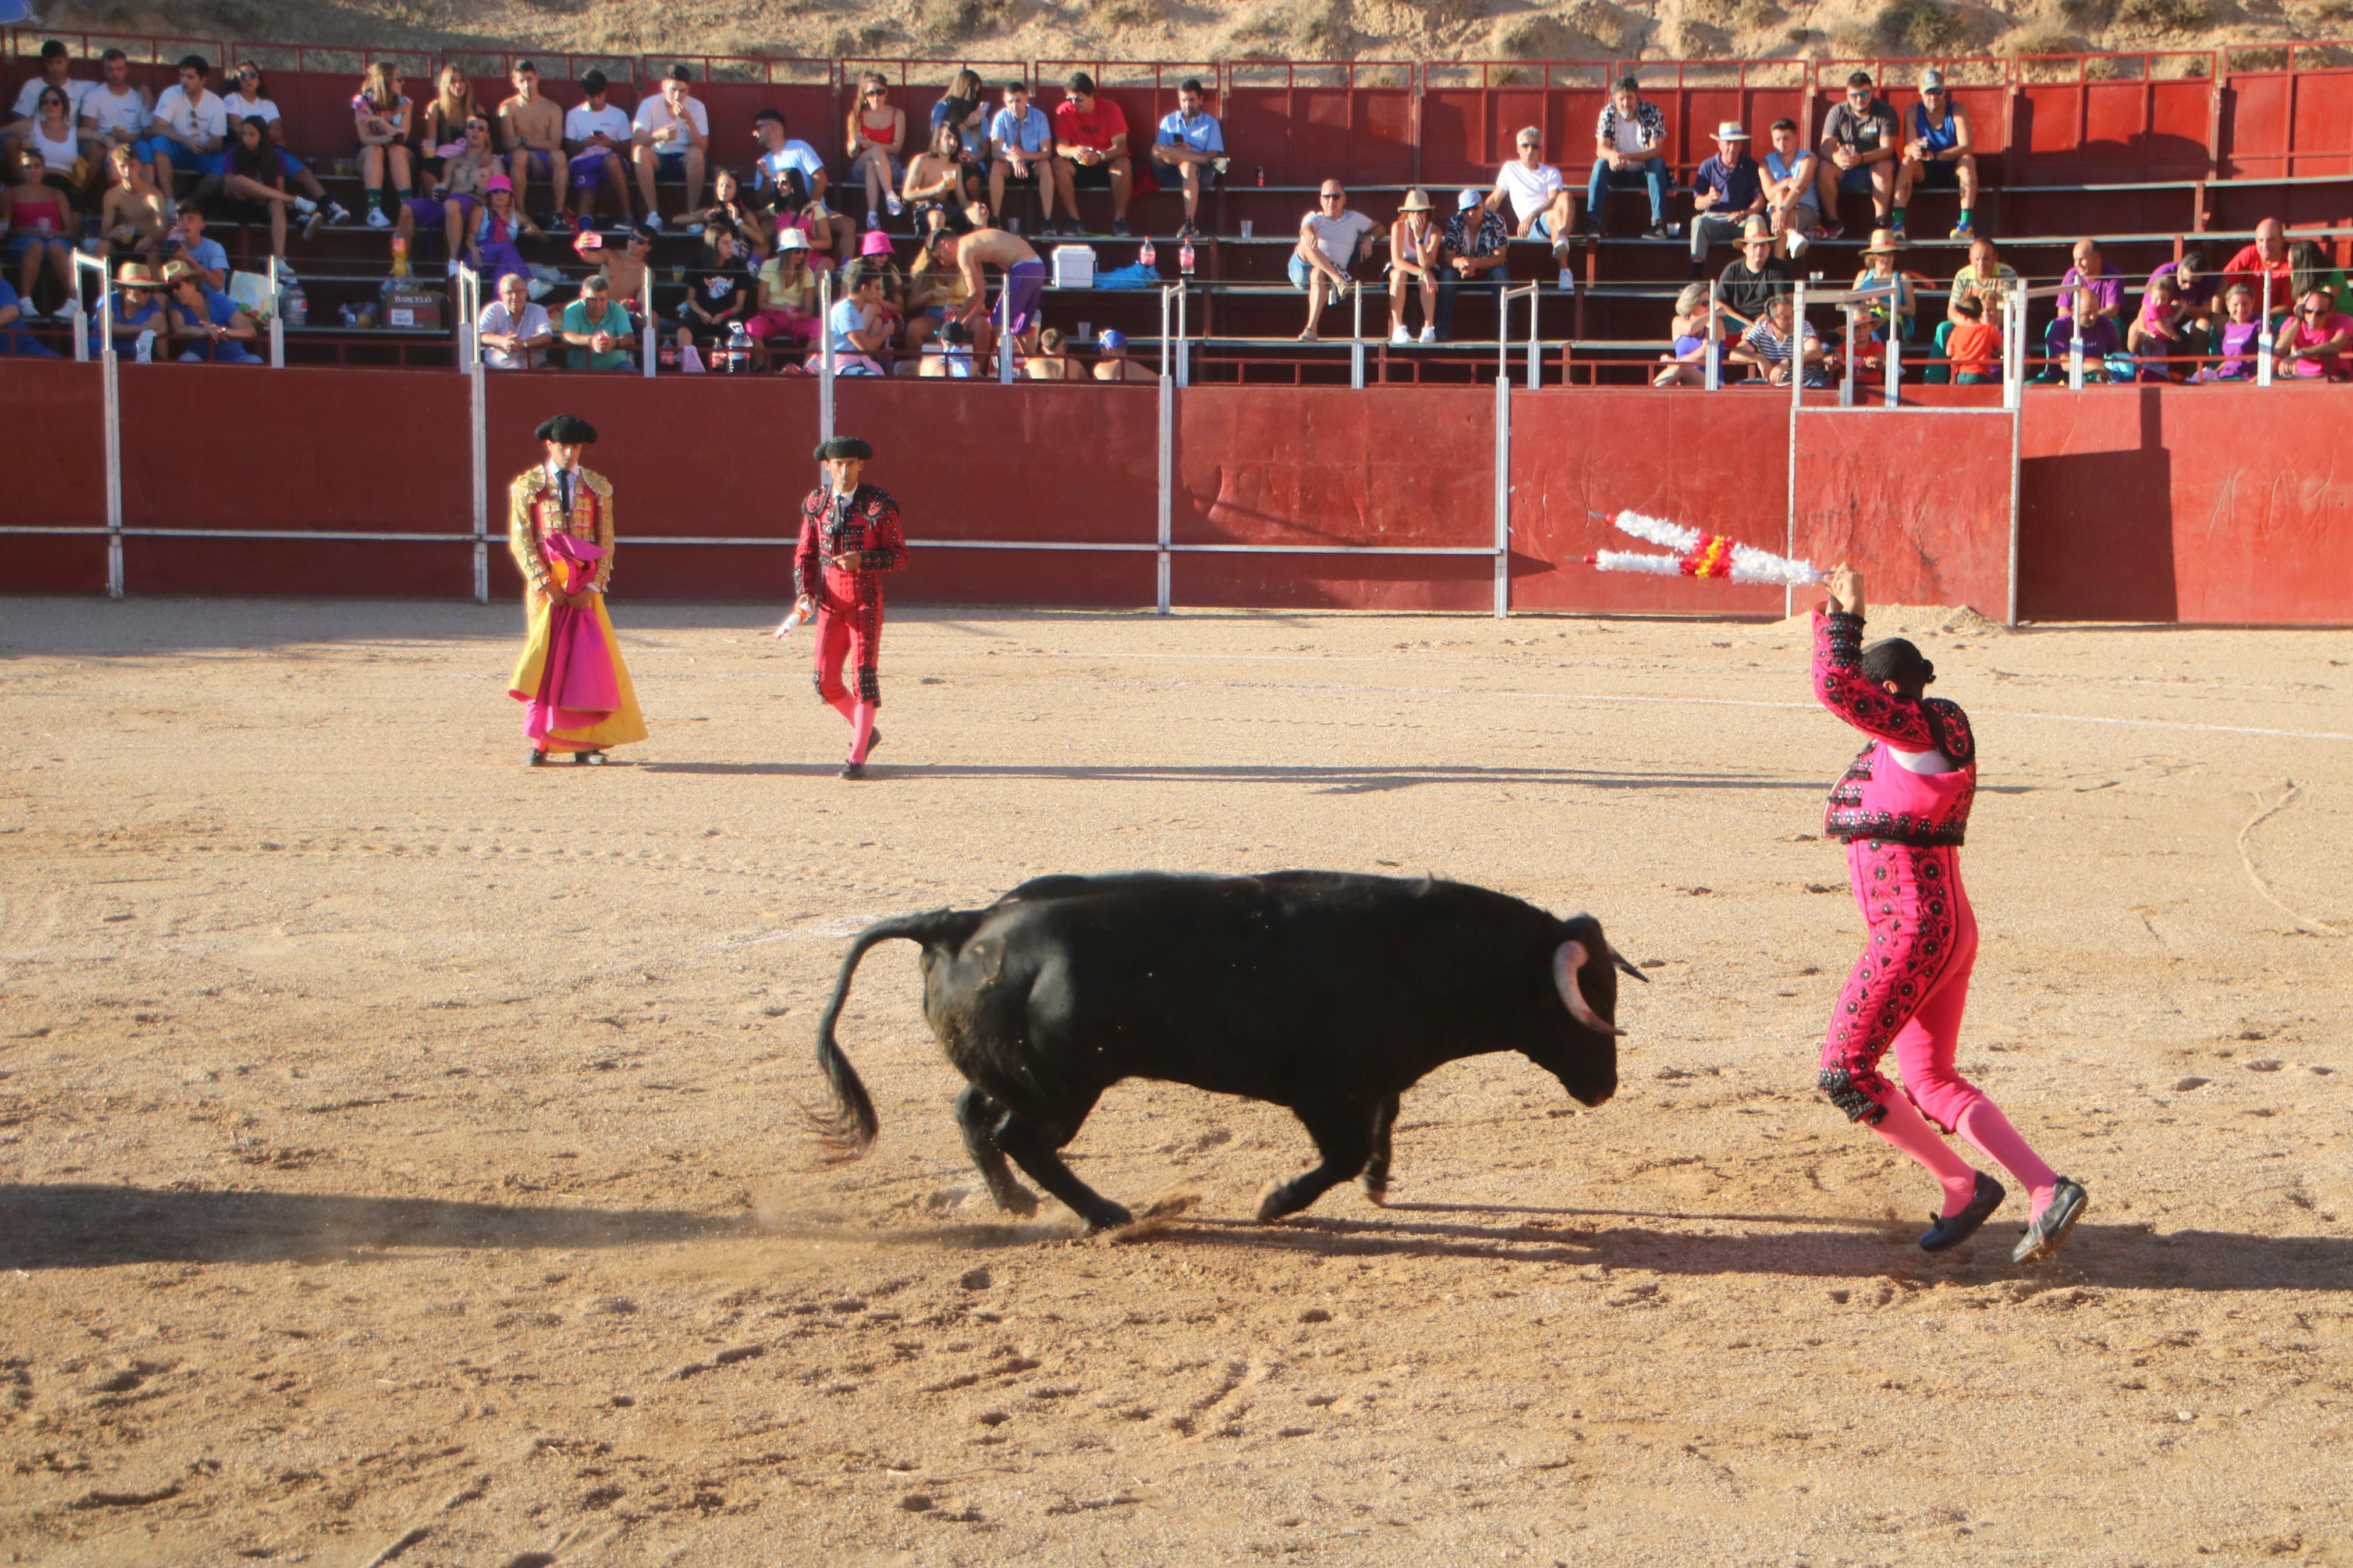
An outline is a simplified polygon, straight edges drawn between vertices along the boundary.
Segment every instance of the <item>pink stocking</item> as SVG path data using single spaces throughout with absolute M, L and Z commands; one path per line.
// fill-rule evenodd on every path
M 848 722 L 854 726 L 856 722 L 854 703 L 849 697 L 844 695 L 839 697 L 826 699 L 827 702 Z
M 858 702 L 852 711 L 853 738 L 850 759 L 860 763 L 864 761 L 869 749 L 879 706 L 870 702 Z
M 2038 1215 L 2052 1196 L 2057 1175 L 2031 1149 L 1991 1100 L 1979 1097 L 1964 1109 L 1957 1119 L 1957 1130 L 1971 1145 L 1999 1163 L 2029 1189 L 2033 1215 Z
M 1941 1213 L 1947 1217 L 1958 1214 L 1975 1196 L 1977 1172 L 1950 1148 L 1902 1092 L 1892 1092 L 1882 1101 L 1887 1113 L 1873 1128 L 1880 1136 L 1915 1160 L 1941 1183 L 1947 1197 Z

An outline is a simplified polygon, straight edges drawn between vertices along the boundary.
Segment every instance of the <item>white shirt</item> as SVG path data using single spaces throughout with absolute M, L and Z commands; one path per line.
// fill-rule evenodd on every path
M 527 302 L 519 322 L 506 309 L 503 300 L 494 299 L 482 311 L 478 321 L 478 333 L 512 334 L 527 339 L 552 331 L 550 318 L 542 304 Z M 484 344 L 483 362 L 492 368 L 502 370 L 530 369 L 546 352 L 545 347 L 516 353 Z
M 121 130 L 135 134 L 144 132 L 150 123 L 151 114 L 145 94 L 136 86 L 126 84 L 126 90 L 119 96 L 103 85 L 84 98 L 79 113 L 90 119 L 100 135 Z
M 593 110 L 585 103 L 566 110 L 564 122 L 564 136 L 566 142 L 577 145 L 585 144 L 599 132 L 607 135 L 617 147 L 630 141 L 631 122 L 628 115 L 609 102 L 601 110 Z
M 36 119 L 39 94 L 51 85 L 44 73 L 24 83 L 16 100 L 14 113 L 16 119 Z M 67 96 L 69 119 L 77 119 L 84 112 L 83 104 L 88 96 L 103 84 L 99 82 L 69 79 L 62 84 L 57 84 Z
M 581 487 L 578 469 L 560 467 L 554 458 L 549 458 L 543 461 L 543 467 L 555 491 L 559 504 L 567 513 L 574 509 L 575 493 Z
M 1556 166 L 1542 163 L 1531 171 L 1517 158 L 1501 166 L 1496 184 L 1508 196 L 1516 220 L 1524 222 L 1533 215 L 1547 209 L 1564 184 L 1560 170 Z
M 258 117 L 268 122 L 275 122 L 282 117 L 275 101 L 266 98 L 259 99 L 248 105 L 240 94 L 225 95 L 224 101 L 227 112 L 237 120 Z
M 1306 220 L 1317 247 L 1335 268 L 1345 272 L 1351 264 L 1360 237 L 1377 227 L 1373 220 L 1362 213 L 1351 210 L 1335 218 L 1327 218 L 1320 213 L 1309 215 Z
M 804 141 L 788 138 L 783 147 L 774 152 L 764 152 L 755 162 L 755 168 L 759 177 L 756 188 L 782 187 L 786 172 L 798 170 L 809 190 L 814 190 L 817 179 L 825 173 L 822 162 L 813 148 Z
M 692 143 L 683 132 L 666 140 L 660 133 L 678 122 L 680 117 L 672 115 L 666 100 L 657 92 L 640 102 L 637 109 L 633 123 L 634 130 L 650 137 L 657 151 L 666 154 L 672 152 L 682 153 Z M 708 112 L 702 101 L 689 95 L 684 100 L 684 119 L 691 123 L 694 131 L 707 138 L 709 130 Z
M 1633 154 L 1647 154 L 1656 151 L 1644 142 L 1639 116 L 1620 113 L 1615 121 L 1614 134 L 1617 150 L 1621 153 Z
M 174 84 L 159 95 L 153 115 L 153 123 L 166 130 L 178 141 L 193 144 L 200 134 L 221 142 L 227 136 L 227 108 L 222 97 L 204 89 L 201 100 L 192 104 L 180 85 Z

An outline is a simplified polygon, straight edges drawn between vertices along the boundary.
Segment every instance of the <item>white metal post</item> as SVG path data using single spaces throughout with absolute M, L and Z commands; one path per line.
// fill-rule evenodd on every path
M 2256 380 L 2257 385 L 2268 387 L 2273 384 L 2275 373 L 2274 355 L 2274 329 L 2272 318 L 2272 274 L 2267 266 L 2263 279 Z
M 1158 442 L 1156 517 L 1156 611 L 1163 616 L 1170 614 L 1172 591 L 1170 546 L 1173 541 L 1173 454 L 1175 426 L 1175 379 L 1165 368 L 1158 380 Z
M 1172 374 L 1170 331 L 1176 289 L 1173 286 L 1163 285 L 1160 289 L 1161 318 L 1160 330 L 1159 373 L 1164 378 Z
M 1791 397 L 1785 480 L 1785 552 L 1794 556 L 1795 551 L 1799 420 L 1804 385 L 1803 343 L 1807 326 L 1806 280 L 1801 277 L 1794 281 L 1790 333 L 1788 346 Z M 1785 587 L 1785 617 L 1795 613 L 1796 591 L 1794 585 Z
M 2014 412 L 2021 408 L 2024 365 L 2022 321 L 2025 304 L 2021 289 L 2005 290 L 2001 305 L 2002 316 L 2001 339 L 2005 352 L 2001 365 L 2003 406 Z
M 2071 314 L 2072 331 L 2069 359 L 2068 384 L 2071 391 L 2081 391 L 2084 384 L 2084 359 L 2080 300 L 2071 296 L 2067 300 Z
M 1901 317 L 1891 301 L 1883 373 L 1885 407 L 1894 409 L 1900 405 L 1899 391 L 1902 375 L 1902 351 Z
M 1177 287 L 1176 315 L 1176 383 L 1179 388 L 1189 387 L 1190 353 L 1188 336 L 1188 295 L 1181 283 Z
M 1352 304 L 1352 331 L 1350 354 L 1352 388 L 1360 389 L 1365 385 L 1365 345 L 1362 329 L 1363 287 L 1359 285 L 1349 289 Z
M 1010 303 L 1010 280 L 1008 276 L 1000 300 L 999 311 L 998 378 L 1000 384 L 1011 384 L 1014 379 L 1013 341 L 1012 325 L 1013 315 Z
M 643 318 L 640 338 L 643 376 L 649 379 L 657 374 L 657 339 L 659 331 L 654 304 L 654 270 L 649 265 L 646 269 L 641 279 L 640 307 Z
M 477 604 L 488 603 L 488 544 L 489 493 L 487 472 L 487 384 L 478 328 L 480 317 L 480 273 L 462 262 L 456 276 L 456 295 L 459 312 L 459 370 L 469 376 L 470 387 L 473 546 L 473 591 Z
M 272 368 L 285 368 L 284 338 L 280 274 L 280 259 L 274 254 L 269 258 L 267 277 L 271 304 L 269 326 L 269 363 Z
M 1844 372 L 1840 390 L 1839 404 L 1840 408 L 1851 408 L 1854 405 L 1857 369 L 1857 324 L 1859 312 L 1857 306 L 1851 301 L 1844 306 L 1845 332 Z M 1797 379 L 1801 368 L 1802 335 L 1791 345 L 1793 379 Z
M 818 282 L 820 314 L 819 438 L 821 442 L 832 440 L 835 431 L 834 410 L 834 355 L 830 326 L 833 272 L 829 269 L 819 274 Z
M 1509 611 L 1510 484 L 1510 382 L 1508 374 L 1499 374 L 1495 383 L 1493 477 L 1494 581 L 1494 617 L 1506 618 Z
M 102 437 L 105 470 L 105 511 L 108 538 L 107 580 L 109 599 L 121 600 L 124 595 L 124 571 L 122 549 L 123 519 L 118 361 L 114 342 L 110 272 L 104 260 L 76 251 L 73 256 L 76 302 L 80 295 L 80 276 L 85 271 L 96 274 L 100 314 Z M 73 326 L 78 347 L 87 342 L 77 314 Z
M 1525 384 L 1530 391 L 1539 389 L 1541 383 L 1541 354 L 1539 340 L 1540 284 L 1533 282 L 1527 285 L 1529 310 Z
M 1712 279 L 1709 284 L 1707 316 L 1704 328 L 1704 389 L 1710 391 L 1720 390 L 1722 385 L 1721 339 L 1719 310 L 1720 305 L 1720 279 Z

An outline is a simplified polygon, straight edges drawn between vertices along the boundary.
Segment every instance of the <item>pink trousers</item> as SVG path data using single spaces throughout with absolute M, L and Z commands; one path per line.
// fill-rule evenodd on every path
M 1878 1123 L 1896 1089 L 1879 1070 L 1884 1056 L 1892 1047 L 1903 1077 L 1903 1090 L 1925 1117 L 1947 1134 L 1955 1131 L 1965 1110 L 1986 1097 L 1955 1070 L 1955 1058 L 1978 942 L 1977 923 L 1959 879 L 1957 849 L 1858 841 L 1848 846 L 1852 881 L 1868 930 L 1867 942 L 1846 984 L 1822 1051 L 1820 1079 L 1822 1090 L 1852 1120 Z

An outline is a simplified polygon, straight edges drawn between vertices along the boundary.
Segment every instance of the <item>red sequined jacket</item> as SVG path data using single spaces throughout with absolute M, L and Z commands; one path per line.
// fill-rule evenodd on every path
M 1915 700 L 1894 695 L 1862 673 L 1862 618 L 1852 614 L 1816 613 L 1812 679 L 1817 697 L 1830 711 L 1874 738 L 1829 794 L 1823 832 L 1846 843 L 1866 840 L 1928 847 L 1962 845 L 1976 788 L 1977 757 L 1968 719 L 1957 704 L 1934 697 Z M 1905 752 L 1939 751 L 1956 764 L 1956 773 L 1874 778 L 1876 769 L 1905 773 L 1900 764 L 1879 754 L 1888 742 Z
M 801 507 L 800 530 L 795 558 L 795 593 L 839 605 L 876 602 L 881 588 L 876 574 L 896 570 L 905 563 L 907 552 L 896 501 L 878 486 L 861 483 L 852 494 L 846 521 L 838 515 L 830 488 L 822 483 L 806 496 Z M 860 561 L 855 573 L 845 573 L 829 564 L 833 556 L 855 552 Z

